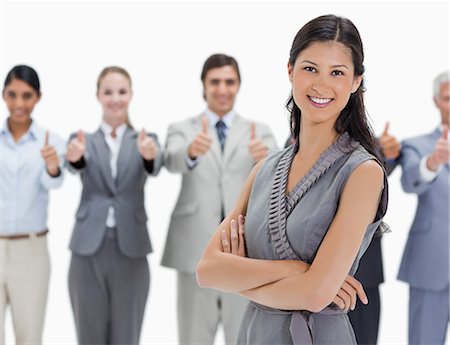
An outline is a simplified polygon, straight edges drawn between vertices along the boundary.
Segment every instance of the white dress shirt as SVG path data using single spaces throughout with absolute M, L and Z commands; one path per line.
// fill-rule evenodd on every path
M 105 140 L 110 150 L 110 165 L 112 177 L 115 179 L 117 176 L 117 164 L 119 152 L 123 136 L 128 125 L 125 123 L 116 128 L 115 131 L 116 135 L 114 139 L 112 135 L 113 129 L 110 125 L 103 121 L 100 126 L 101 130 L 105 136 Z M 114 212 L 114 208 L 112 206 L 108 209 L 108 213 L 106 221 L 106 226 L 111 228 L 116 226 L 115 216 Z

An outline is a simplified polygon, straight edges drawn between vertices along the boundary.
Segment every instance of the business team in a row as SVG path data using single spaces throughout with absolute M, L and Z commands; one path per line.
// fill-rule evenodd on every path
M 67 143 L 56 134 L 40 127 L 31 114 L 41 96 L 38 74 L 26 65 L 14 66 L 5 79 L 3 95 L 9 114 L 1 130 L 0 271 L 0 342 L 4 343 L 4 320 L 6 308 L 10 304 L 17 344 L 41 344 L 50 271 L 47 243 L 48 190 L 62 186 L 65 165 L 70 172 L 79 174 L 83 187 L 70 244 L 72 255 L 69 271 L 69 290 L 79 344 L 138 344 L 150 283 L 150 274 L 146 256 L 152 251 L 144 202 L 144 186 L 148 175 L 157 176 L 163 164 L 170 172 L 182 174 L 181 190 L 171 218 L 161 265 L 177 270 L 177 301 L 179 342 L 212 344 L 219 322 L 223 323 L 226 343 L 234 343 L 246 301 L 243 297 L 198 287 L 195 275 L 196 267 L 212 233 L 234 206 L 242 185 L 255 164 L 278 147 L 269 126 L 243 118 L 234 111 L 234 104 L 241 82 L 240 72 L 235 58 L 216 53 L 205 61 L 201 75 L 206 109 L 199 115 L 169 126 L 165 148 L 161 148 L 156 134 L 135 130 L 130 123 L 128 108 L 133 95 L 130 75 L 121 67 L 107 67 L 100 73 L 97 83 L 97 97 L 104 111 L 99 129 L 91 135 L 78 130 Z M 420 195 L 417 214 L 410 233 L 399 276 L 410 284 L 410 343 L 443 343 L 448 322 L 448 227 L 448 163 L 449 83 L 448 72 L 443 72 L 435 81 L 433 98 L 441 114 L 441 126 L 429 135 L 405 141 L 402 147 L 386 128 L 378 141 L 389 171 L 399 162 L 403 168 L 402 183 L 405 191 Z M 349 315 L 359 344 L 376 343 L 380 308 L 378 286 L 382 279 L 380 238 L 375 237 L 361 262 L 356 278 L 362 282 L 372 304 L 358 307 Z

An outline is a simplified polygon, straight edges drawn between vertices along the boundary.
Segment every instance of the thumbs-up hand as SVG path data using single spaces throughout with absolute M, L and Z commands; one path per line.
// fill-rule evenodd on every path
M 248 147 L 250 153 L 254 162 L 257 162 L 263 159 L 267 156 L 268 152 L 268 150 L 264 143 L 262 142 L 260 138 L 256 136 L 256 123 L 252 121 L 250 128 L 250 141 Z
M 207 153 L 210 148 L 212 143 L 212 139 L 208 132 L 208 128 L 209 126 L 207 117 L 203 116 L 201 120 L 201 125 L 202 129 L 197 135 L 191 143 L 188 148 L 188 154 L 190 159 L 194 160 L 199 157 Z
M 389 134 L 388 129 L 389 131 L 389 122 L 386 122 L 386 124 L 383 132 L 379 139 L 379 141 L 381 148 L 382 153 L 384 157 L 388 159 L 393 160 L 397 159 L 399 157 L 400 153 L 401 146 L 399 141 L 393 135 Z
M 44 145 L 41 150 L 41 155 L 45 162 L 48 173 L 52 176 L 57 176 L 59 173 L 59 160 L 58 155 L 56 150 L 53 146 L 49 145 L 49 134 L 48 129 L 45 134 L 45 138 Z
M 438 140 L 436 144 L 433 152 L 427 161 L 427 166 L 430 170 L 435 171 L 442 165 L 450 161 L 450 143 L 448 139 L 448 125 L 443 125 L 443 134 Z
M 144 129 L 142 129 L 138 136 L 137 141 L 137 145 L 140 155 L 146 160 L 152 160 L 156 158 L 158 149 L 156 144 L 153 138 L 147 135 Z
M 66 153 L 66 159 L 68 162 L 75 163 L 79 161 L 83 156 L 85 152 L 85 138 L 84 133 L 80 130 L 79 130 L 76 136 L 69 142 Z

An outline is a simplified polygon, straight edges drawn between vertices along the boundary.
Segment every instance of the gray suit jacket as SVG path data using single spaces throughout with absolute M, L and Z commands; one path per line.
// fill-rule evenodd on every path
M 407 140 L 403 142 L 401 163 L 403 171 L 401 181 L 403 189 L 409 193 L 414 193 L 418 195 L 418 201 L 416 213 L 409 235 L 399 270 L 398 279 L 407 282 L 413 287 L 421 289 L 437 291 L 442 289 L 449 284 L 449 163 L 445 164 L 439 175 L 431 183 L 423 180 L 419 171 L 419 164 L 421 159 L 433 151 L 437 141 L 441 135 L 440 131 L 436 129 L 432 133 Z
M 199 158 L 198 165 L 190 170 L 186 163 L 186 156 L 189 145 L 201 129 L 201 115 L 169 126 L 164 156 L 167 169 L 171 172 L 182 174 L 182 184 L 179 196 L 171 217 L 162 263 L 163 266 L 174 268 L 182 272 L 193 273 L 202 254 L 211 236 L 222 220 L 222 208 L 226 216 L 233 209 L 241 188 L 254 164 L 248 149 L 250 138 L 251 121 L 236 115 L 232 125 L 228 132 L 223 154 L 215 130 L 210 129 L 213 140 L 211 148 L 205 155 Z M 271 150 L 276 149 L 276 141 L 268 126 L 257 123 L 256 128 L 256 134 L 266 145 Z
M 143 257 L 152 251 L 146 223 L 147 217 L 144 205 L 144 185 L 149 174 L 144 167 L 144 161 L 138 151 L 136 142 L 138 133 L 128 127 L 123 136 L 119 153 L 117 165 L 117 178 L 113 179 L 110 167 L 110 152 L 104 137 L 103 131 L 99 130 L 92 134 L 85 134 L 86 151 L 84 156 L 85 166 L 78 170 L 71 164 L 66 165 L 71 172 L 79 172 L 83 188 L 79 207 L 76 213 L 76 220 L 70 244 L 72 252 L 79 255 L 92 255 L 98 250 L 103 240 L 106 228 L 105 224 L 109 207 L 113 205 L 116 221 L 118 246 L 122 253 L 129 257 Z M 153 170 L 150 175 L 156 176 L 160 170 L 162 159 L 162 152 L 159 148 L 158 156 L 153 162 Z M 156 134 L 148 134 L 153 137 L 159 147 Z

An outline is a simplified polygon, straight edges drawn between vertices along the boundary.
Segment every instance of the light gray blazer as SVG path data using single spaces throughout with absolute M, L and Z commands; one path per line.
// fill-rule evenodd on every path
M 77 169 L 71 164 L 67 164 L 69 171 L 80 174 L 83 189 L 70 244 L 72 252 L 79 255 L 92 255 L 98 250 L 102 242 L 106 229 L 105 225 L 109 207 L 114 206 L 117 234 L 117 239 L 119 248 L 123 254 L 129 257 L 143 257 L 152 251 L 146 223 L 147 217 L 144 205 L 144 187 L 148 174 L 144 166 L 144 161 L 138 151 L 136 142 L 138 133 L 131 128 L 127 128 L 123 136 L 119 153 L 117 165 L 117 178 L 113 179 L 110 167 L 110 152 L 103 133 L 100 129 L 94 133 L 85 135 L 86 152 L 84 156 L 86 164 L 84 168 Z M 156 176 L 160 170 L 162 159 L 162 154 L 156 134 L 150 134 L 160 148 L 157 157 L 153 162 L 153 170 L 151 175 Z
M 190 170 L 186 163 L 186 156 L 189 145 L 201 130 L 201 115 L 176 123 L 169 126 L 164 156 L 165 160 L 165 165 L 170 172 L 182 174 L 182 184 L 177 202 L 172 214 L 162 261 L 163 266 L 174 268 L 181 272 L 194 273 L 198 262 L 211 236 L 222 220 L 221 216 L 222 206 L 226 216 L 233 209 L 241 188 L 254 164 L 248 149 L 250 138 L 251 121 L 245 119 L 237 115 L 227 135 L 223 155 L 222 153 L 215 129 L 209 129 L 214 142 L 209 151 L 199 159 L 198 165 Z M 277 148 L 276 141 L 269 127 L 260 123 L 256 123 L 256 134 L 271 151 Z
M 439 175 L 429 183 L 423 180 L 419 171 L 419 164 L 421 159 L 433 151 L 437 141 L 441 135 L 440 130 L 436 129 L 432 133 L 406 140 L 402 144 L 402 152 L 401 163 L 403 171 L 401 179 L 402 186 L 405 192 L 418 194 L 418 201 L 416 214 L 410 230 L 400 267 L 398 279 L 406 282 L 415 288 L 437 291 L 442 289 L 449 284 L 449 163 L 445 164 Z

